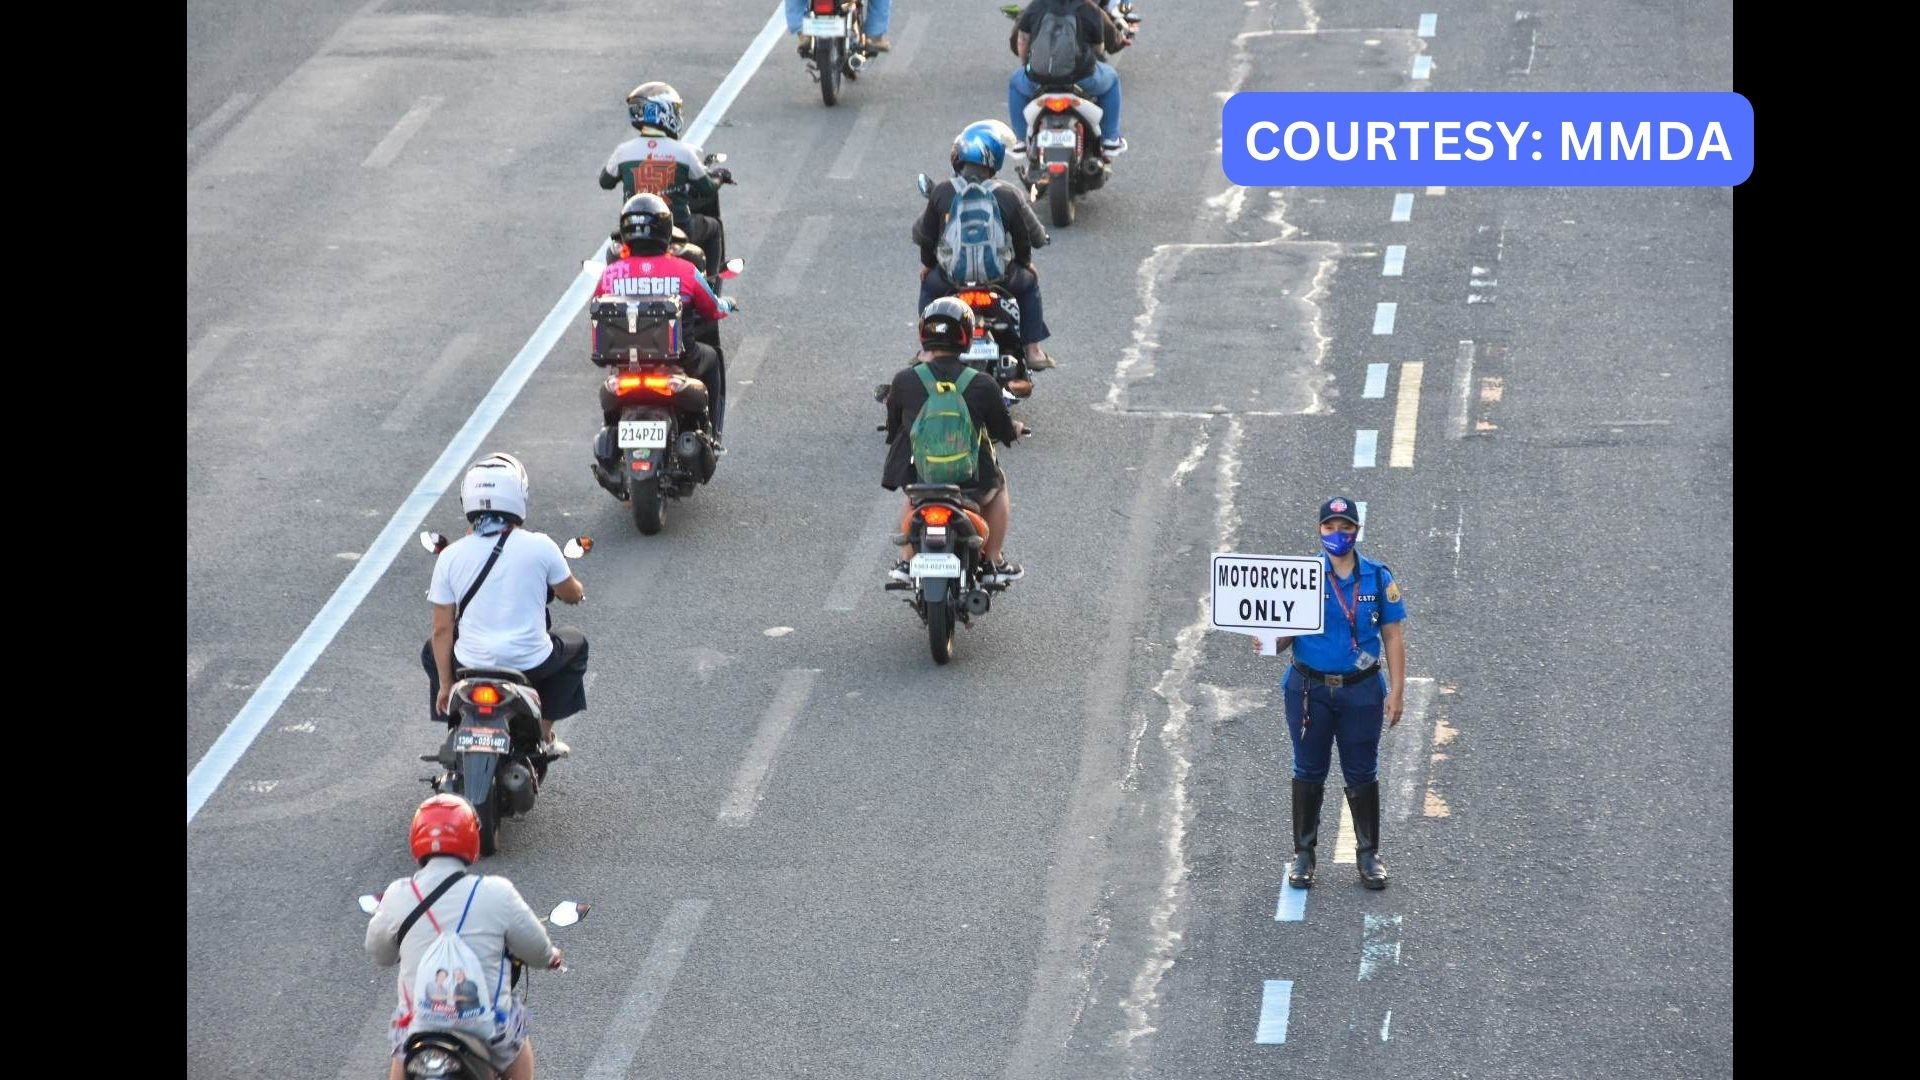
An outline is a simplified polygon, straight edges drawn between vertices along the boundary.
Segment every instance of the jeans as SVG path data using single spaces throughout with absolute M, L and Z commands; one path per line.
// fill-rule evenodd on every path
M 1118 141 L 1121 137 L 1121 118 L 1122 98 L 1119 78 L 1114 68 L 1105 62 L 1097 62 L 1095 72 L 1077 84 L 1103 112 L 1101 125 L 1103 141 Z M 1025 72 L 1024 67 L 1018 67 L 1009 79 L 1009 112 L 1012 128 L 1024 140 L 1028 127 L 1023 115 L 1026 105 L 1041 92 Z
M 892 0 L 868 0 L 864 22 L 862 28 L 867 37 L 885 36 L 890 24 Z M 799 34 L 803 17 L 808 13 L 808 0 L 785 0 L 785 12 L 789 34 Z
M 1037 276 L 1025 267 L 1016 265 L 1003 284 L 1020 306 L 1020 332 L 1023 345 L 1034 344 L 1044 341 L 1051 335 L 1042 318 L 1040 294 Z M 936 299 L 954 294 L 958 288 L 937 265 L 930 269 L 920 286 L 919 305 L 916 311 L 916 316 Z
M 1348 788 L 1364 785 L 1377 779 L 1378 747 L 1384 720 L 1385 679 L 1383 674 L 1354 685 L 1335 688 L 1307 681 L 1298 671 L 1290 668 L 1281 685 L 1286 720 L 1293 745 L 1293 778 L 1311 783 L 1324 783 L 1330 770 L 1333 745 L 1338 742 L 1343 774 Z M 1307 716 L 1306 731 L 1302 733 L 1303 705 Z

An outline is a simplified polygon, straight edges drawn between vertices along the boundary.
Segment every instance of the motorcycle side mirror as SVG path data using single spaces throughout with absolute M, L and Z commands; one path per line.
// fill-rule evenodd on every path
M 580 559 L 591 551 L 594 543 L 591 537 L 582 536 L 567 540 L 562 549 L 563 555 L 569 559 Z
M 1020 6 L 1015 4 L 1001 6 L 1000 11 L 1011 20 L 1017 21 L 1022 10 Z
M 358 897 L 358 905 L 361 911 L 370 916 L 376 912 L 379 901 L 377 897 L 371 894 L 366 894 Z
M 590 912 L 590 904 L 565 901 L 555 907 L 549 918 L 549 924 L 558 927 L 566 927 L 576 924 Z
M 420 544 L 430 553 L 437 554 L 447 546 L 449 541 L 444 535 L 431 531 L 422 531 L 419 535 Z
M 924 196 L 930 196 L 932 185 L 929 179 L 925 173 L 919 173 L 917 176 L 917 186 L 920 193 Z
M 710 165 L 723 164 L 727 159 L 726 153 L 709 153 L 705 155 L 704 163 Z
M 743 258 L 739 257 L 729 258 L 723 265 L 724 267 L 720 275 L 723 279 L 730 280 L 736 277 L 743 271 L 745 263 Z

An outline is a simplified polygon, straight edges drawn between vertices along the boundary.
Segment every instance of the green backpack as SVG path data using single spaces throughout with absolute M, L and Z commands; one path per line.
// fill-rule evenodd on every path
M 915 366 L 914 371 L 927 392 L 927 400 L 912 424 L 909 434 L 913 463 L 920 483 L 965 485 L 974 481 L 978 473 L 977 452 L 983 435 L 974 422 L 963 394 L 977 372 L 971 368 L 964 368 L 956 382 L 936 381 L 929 365 L 923 363 Z

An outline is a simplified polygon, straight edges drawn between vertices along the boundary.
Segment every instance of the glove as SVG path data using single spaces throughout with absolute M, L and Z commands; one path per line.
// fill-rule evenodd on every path
M 733 175 L 729 169 L 722 167 L 716 167 L 708 171 L 709 175 L 714 178 L 716 182 L 723 185 L 730 184 L 735 184 Z

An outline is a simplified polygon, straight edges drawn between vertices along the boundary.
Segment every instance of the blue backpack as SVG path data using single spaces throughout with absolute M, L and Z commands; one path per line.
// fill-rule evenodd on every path
M 946 225 L 936 247 L 937 261 L 949 280 L 956 284 L 970 284 L 1000 281 L 1010 272 L 1014 250 L 989 179 L 977 183 L 957 174 L 953 179 L 953 197 L 947 212 Z

